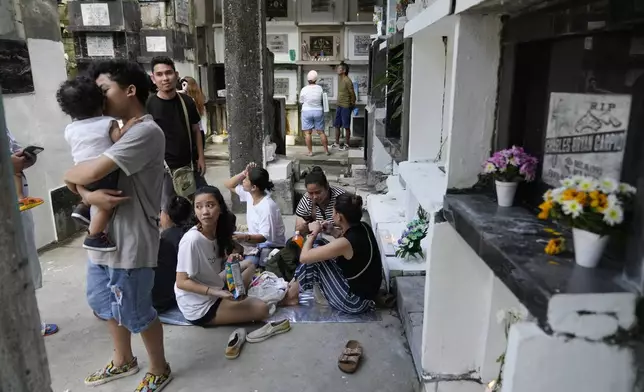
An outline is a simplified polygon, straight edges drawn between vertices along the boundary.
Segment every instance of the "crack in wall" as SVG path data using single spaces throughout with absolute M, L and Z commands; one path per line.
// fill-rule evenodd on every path
M 423 372 L 421 376 L 423 382 L 430 383 L 448 382 L 457 381 L 461 381 L 474 382 L 478 384 L 483 384 L 480 377 L 475 370 L 472 370 L 467 372 L 459 374 L 433 373 Z

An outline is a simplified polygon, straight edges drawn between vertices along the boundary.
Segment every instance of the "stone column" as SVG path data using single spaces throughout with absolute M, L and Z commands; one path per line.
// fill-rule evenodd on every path
M 227 92 L 226 103 L 228 120 L 230 169 L 231 175 L 241 172 L 250 161 L 264 166 L 263 148 L 266 135 L 271 135 L 273 114 L 272 99 L 272 74 L 269 74 L 272 69 L 266 47 L 266 19 L 265 0 L 224 0 L 225 75 Z M 237 210 L 238 200 L 233 196 L 233 209 Z

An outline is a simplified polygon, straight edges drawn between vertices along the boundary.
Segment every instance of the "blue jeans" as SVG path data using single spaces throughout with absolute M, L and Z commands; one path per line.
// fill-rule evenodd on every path
M 87 299 L 89 305 L 99 318 L 106 320 L 113 319 L 132 333 L 139 333 L 146 330 L 157 317 L 157 313 L 153 306 L 152 293 L 155 272 L 152 268 L 122 269 L 115 269 L 93 263 L 88 260 L 87 275 Z

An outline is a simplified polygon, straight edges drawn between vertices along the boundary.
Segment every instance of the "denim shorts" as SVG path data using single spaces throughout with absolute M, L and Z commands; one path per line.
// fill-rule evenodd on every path
M 152 295 L 152 290 L 154 283 L 154 269 L 150 268 L 124 269 L 114 269 L 88 261 L 87 276 L 87 298 L 89 306 L 103 320 L 113 319 L 132 333 L 139 333 L 146 330 L 157 317 L 157 313 L 153 306 Z
M 307 131 L 312 130 L 323 131 L 325 127 L 325 118 L 323 110 L 307 110 L 302 112 L 302 130 Z

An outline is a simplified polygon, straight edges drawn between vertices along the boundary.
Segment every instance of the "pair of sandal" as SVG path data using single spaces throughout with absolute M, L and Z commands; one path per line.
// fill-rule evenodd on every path
M 338 365 L 339 369 L 345 373 L 351 374 L 356 372 L 358 368 L 362 358 L 363 354 L 363 349 L 361 345 L 358 341 L 354 340 L 349 340 L 346 344 L 344 349 L 338 360 Z

